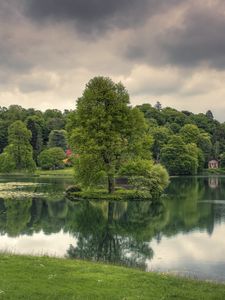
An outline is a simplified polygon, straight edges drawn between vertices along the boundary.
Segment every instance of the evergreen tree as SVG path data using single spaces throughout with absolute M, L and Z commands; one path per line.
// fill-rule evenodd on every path
M 49 148 L 54 147 L 59 147 L 65 150 L 66 150 L 67 146 L 66 130 L 52 130 L 49 136 L 49 140 L 48 145 Z
M 37 161 L 37 157 L 41 151 L 43 146 L 43 135 L 41 123 L 42 123 L 40 119 L 36 116 L 29 116 L 26 120 L 26 122 L 27 128 L 31 131 L 32 135 L 31 140 L 31 144 L 33 148 L 33 154 L 35 161 Z
M 208 110 L 206 113 L 206 117 L 212 120 L 214 119 L 214 118 L 213 114 L 211 110 Z
M 168 144 L 163 147 L 161 153 L 161 160 L 164 165 L 167 169 L 170 175 L 195 175 L 197 172 L 199 166 L 198 159 L 198 155 L 199 155 L 197 146 L 194 144 L 190 144 L 186 145 L 180 136 L 173 136 L 168 143 Z
M 157 101 L 154 107 L 158 110 L 161 111 L 162 110 L 162 106 L 160 102 L 158 101 Z
M 1 154 L 1 162 L 4 166 L 8 165 L 6 159 L 10 161 L 11 166 L 13 165 L 16 170 L 24 170 L 33 171 L 35 168 L 35 163 L 32 156 L 33 156 L 33 152 L 32 147 L 30 143 L 31 137 L 31 131 L 26 128 L 25 124 L 21 121 L 16 121 L 9 127 L 8 136 L 9 145 L 5 148 L 3 154 Z M 12 169 L 8 170 L 12 172 Z M 0 168 L 1 170 L 1 165 Z

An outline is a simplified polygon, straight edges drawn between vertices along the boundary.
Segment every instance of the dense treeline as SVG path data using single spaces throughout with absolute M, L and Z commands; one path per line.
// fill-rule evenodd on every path
M 159 161 L 166 166 L 171 175 L 194 175 L 201 171 L 208 166 L 208 160 L 215 159 L 220 162 L 221 167 L 225 166 L 224 161 L 225 153 L 225 123 L 221 123 L 214 119 L 212 112 L 210 110 L 205 113 L 194 114 L 194 113 L 186 111 L 179 111 L 170 107 L 162 108 L 160 103 L 158 101 L 154 107 L 149 104 L 144 104 L 137 107 L 144 113 L 144 114 L 149 126 L 149 133 L 153 138 L 153 143 L 152 150 L 155 161 Z
M 12 105 L 8 108 L 4 107 L 0 107 L 0 154 L 0 171 L 5 172 L 16 170 L 26 170 L 33 171 L 37 165 L 42 166 L 42 160 L 43 162 L 43 166 L 57 167 L 62 165 L 62 160 L 64 157 L 64 152 L 67 147 L 67 140 L 65 128 L 66 124 L 66 119 L 70 111 L 66 110 L 63 113 L 56 109 L 49 109 L 44 112 L 33 109 L 25 109 L 18 105 Z M 50 148 L 56 148 L 53 154 L 56 153 L 56 157 L 53 162 L 58 161 L 55 165 L 52 162 L 55 155 L 48 155 L 45 160 L 40 156 L 41 152 Z
M 17 170 L 27 170 L 32 171 L 38 166 L 44 169 L 61 168 L 65 166 L 62 162 L 66 157 L 65 153 L 68 148 L 72 148 L 74 152 L 80 155 L 80 163 L 77 168 L 87 167 L 93 165 L 91 169 L 96 169 L 93 175 L 98 177 L 99 173 L 96 167 L 102 164 L 100 172 L 106 172 L 110 182 L 110 177 L 120 173 L 116 171 L 119 165 L 124 169 L 121 163 L 128 153 L 132 163 L 137 159 L 138 166 L 143 166 L 138 159 L 145 160 L 153 159 L 156 163 L 160 163 L 166 167 L 170 175 L 193 175 L 198 173 L 208 166 L 208 162 L 212 159 L 218 160 L 221 167 L 225 167 L 225 124 L 217 121 L 210 110 L 205 113 L 194 114 L 188 111 L 179 111 L 169 107 L 163 108 L 158 101 L 154 106 L 147 104 L 143 104 L 131 109 L 127 104 L 129 104 L 129 95 L 122 85 L 114 83 L 108 79 L 98 77 L 90 81 L 81 99 L 79 97 L 77 110 L 71 111 L 66 110 L 62 112 L 56 109 L 49 109 L 44 112 L 33 109 L 25 109 L 18 105 L 12 105 L 8 107 L 0 107 L 0 172 L 7 172 Z M 104 88 L 98 92 L 98 99 L 93 98 L 95 85 L 99 88 L 99 81 L 116 91 L 108 95 L 108 100 L 104 98 Z M 100 111 L 98 107 L 100 102 L 108 109 L 112 102 L 104 103 L 111 98 L 117 96 L 120 106 L 113 105 L 109 110 Z M 104 151 L 99 145 L 99 141 L 108 145 Z M 95 149 L 94 164 L 90 163 L 93 157 L 89 155 Z M 112 117 L 117 119 L 112 130 L 111 123 Z M 137 173 L 142 176 L 144 169 Z M 92 173 L 88 172 L 88 181 Z M 96 177 L 91 182 L 95 184 Z M 135 166 L 128 166 L 129 170 Z M 103 121 L 103 113 L 106 114 Z M 96 121 L 98 126 L 93 125 Z M 99 125 L 102 121 L 104 126 Z M 126 145 L 123 141 L 127 141 Z
M 40 153 L 41 149 L 47 145 L 49 137 L 50 132 L 53 130 L 61 130 L 65 128 L 67 115 L 70 111 L 66 110 L 62 113 L 60 110 L 54 109 L 48 109 L 44 112 L 32 108 L 26 109 L 18 105 L 12 105 L 7 108 L 5 107 L 0 107 L 0 153 L 2 153 L 4 148 L 8 145 L 8 129 L 14 122 L 19 120 L 25 123 L 27 127 L 32 133 L 31 144 L 33 148 L 36 153 Z

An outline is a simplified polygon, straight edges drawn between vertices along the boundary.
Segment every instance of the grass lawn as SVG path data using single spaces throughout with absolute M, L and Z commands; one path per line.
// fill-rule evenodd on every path
M 153 273 L 147 273 L 140 271 L 121 267 L 85 262 L 43 257 L 32 257 L 8 255 L 2 254 L 0 257 L 0 268 L 1 272 L 0 279 L 0 299 L 10 299 L 14 300 L 25 299 L 37 300 L 53 299 L 57 300 L 72 299 L 125 299 L 140 299 L 157 300 L 176 299 L 187 300 L 195 299 L 197 300 L 206 299 L 225 300 L 225 285 L 191 280 Z

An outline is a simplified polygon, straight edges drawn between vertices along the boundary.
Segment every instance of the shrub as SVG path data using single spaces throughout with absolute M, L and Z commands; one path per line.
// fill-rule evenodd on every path
M 56 147 L 52 147 L 54 148 L 50 148 L 43 151 L 41 153 L 38 157 L 38 163 L 41 168 L 45 170 L 54 169 L 61 169 L 65 167 L 64 163 L 63 162 L 63 158 L 64 160 L 66 156 L 62 148 Z
M 10 155 L 6 152 L 5 152 L 0 155 L 0 172 L 4 173 L 8 173 L 11 172 L 16 169 L 16 165 L 14 161 L 12 159 Z
M 154 165 L 152 161 L 148 160 L 140 159 L 128 162 L 121 169 L 121 175 L 126 175 L 129 179 L 129 183 L 138 191 L 148 191 L 152 198 L 159 197 L 163 191 L 167 186 L 169 182 L 169 176 L 165 168 L 159 164 Z

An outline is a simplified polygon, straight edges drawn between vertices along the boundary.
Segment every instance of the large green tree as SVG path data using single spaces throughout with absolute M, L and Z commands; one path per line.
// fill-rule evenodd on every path
M 158 126 L 156 127 L 150 128 L 150 134 L 153 136 L 154 142 L 152 147 L 153 155 L 154 158 L 157 162 L 160 161 L 160 152 L 163 146 L 166 145 L 172 134 L 170 130 L 167 128 L 162 126 Z
M 4 167 L 5 171 L 7 170 L 7 166 L 10 164 L 9 171 L 12 171 L 12 167 L 17 170 L 26 170 L 33 171 L 35 168 L 35 163 L 33 159 L 33 152 L 32 147 L 30 143 L 31 137 L 31 131 L 26 128 L 25 124 L 21 121 L 16 121 L 9 127 L 8 136 L 8 140 L 9 144 L 4 150 L 3 154 L 1 154 L 0 159 L 1 163 Z
M 163 147 L 161 153 L 161 160 L 171 175 L 195 175 L 197 172 L 199 166 L 198 157 L 199 153 L 196 144 L 188 144 L 186 145 L 181 137 L 177 135 L 175 135 L 169 140 L 168 144 Z
M 37 157 L 41 151 L 43 146 L 43 125 L 44 121 L 43 119 L 39 117 L 34 115 L 35 116 L 30 116 L 26 119 L 26 123 L 27 127 L 31 132 L 32 133 L 31 140 L 31 144 L 33 148 L 33 155 L 35 160 L 37 161 Z
M 70 144 L 73 145 L 79 156 L 79 175 L 82 173 L 81 166 L 86 164 L 81 164 L 82 160 L 95 161 L 94 173 L 104 173 L 107 178 L 108 184 L 108 189 L 109 193 L 113 193 L 115 188 L 115 178 L 123 162 L 132 156 L 134 157 L 141 156 L 150 156 L 150 144 L 152 139 L 147 136 L 146 129 L 146 124 L 142 113 L 137 109 L 131 108 L 129 104 L 129 94 L 121 83 L 116 84 L 111 79 L 103 77 L 95 77 L 87 84 L 82 96 L 77 102 L 77 107 L 75 119 L 75 129 L 71 132 Z M 83 173 L 85 178 L 92 175 L 90 170 Z
M 0 118 L 0 153 L 2 153 L 4 149 L 7 145 L 8 128 L 8 122 L 4 120 L 1 120 Z
M 54 147 L 59 147 L 65 150 L 66 150 L 67 146 L 66 130 L 53 130 L 50 132 L 48 146 L 49 148 Z

